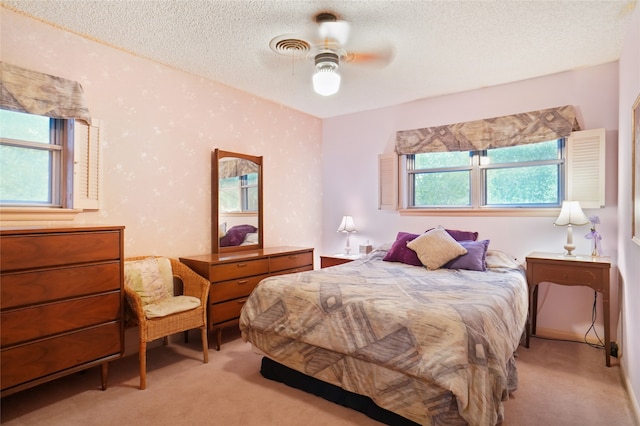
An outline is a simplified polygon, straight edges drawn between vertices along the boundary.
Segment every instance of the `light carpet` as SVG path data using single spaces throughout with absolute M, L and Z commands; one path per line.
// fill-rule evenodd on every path
M 381 424 L 358 412 L 332 403 L 312 395 L 263 378 L 259 372 L 261 358 L 235 334 L 228 333 L 220 352 L 210 349 L 208 364 L 203 364 L 199 338 L 192 332 L 190 343 L 184 344 L 175 336 L 169 346 L 160 346 L 148 351 L 147 390 L 139 390 L 138 363 L 136 353 L 111 363 L 108 389 L 101 392 L 98 367 L 75 374 L 5 397 L 1 401 L 1 423 L 8 426 L 33 425 L 94 425 L 98 426 L 119 425 L 276 425 L 281 426 L 306 425 L 377 425 Z M 604 364 L 604 352 L 583 344 L 545 340 L 533 338 L 530 349 L 521 347 L 518 351 L 519 388 L 505 404 L 505 426 L 575 426 L 605 425 L 636 426 L 630 402 L 622 383 L 617 359 L 612 359 L 613 365 L 608 369 Z

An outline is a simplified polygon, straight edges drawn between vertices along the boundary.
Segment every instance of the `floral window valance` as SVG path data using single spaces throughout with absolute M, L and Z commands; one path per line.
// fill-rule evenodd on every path
M 397 131 L 396 136 L 396 152 L 401 155 L 434 152 L 444 152 L 481 150 L 547 141 L 569 136 L 572 131 L 580 130 L 573 105 L 480 120 L 413 130 Z
M 0 66 L 1 78 L 0 108 L 13 111 L 64 119 L 80 119 L 91 125 L 91 117 L 87 107 L 82 86 L 77 82 L 21 68 L 1 61 Z

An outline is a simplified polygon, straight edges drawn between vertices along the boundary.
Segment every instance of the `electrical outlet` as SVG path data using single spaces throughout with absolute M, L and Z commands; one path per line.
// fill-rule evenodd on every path
M 610 347 L 610 355 L 613 357 L 617 358 L 618 356 L 618 346 L 616 342 L 611 342 Z

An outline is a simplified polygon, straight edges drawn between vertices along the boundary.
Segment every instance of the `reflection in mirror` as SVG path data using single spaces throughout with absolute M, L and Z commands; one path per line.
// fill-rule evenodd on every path
M 243 154 L 214 150 L 212 161 L 212 253 L 258 248 L 262 248 L 262 157 L 251 156 Z

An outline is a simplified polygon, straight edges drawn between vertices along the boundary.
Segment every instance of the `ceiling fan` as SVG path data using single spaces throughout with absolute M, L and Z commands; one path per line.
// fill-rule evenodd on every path
M 313 61 L 315 68 L 312 80 L 315 92 L 323 96 L 329 96 L 339 92 L 341 77 L 338 71 L 341 64 L 346 63 L 371 64 L 379 65 L 388 63 L 391 58 L 391 48 L 381 48 L 374 52 L 357 52 L 349 50 L 345 47 L 348 43 L 350 32 L 350 24 L 342 20 L 338 20 L 335 14 L 328 12 L 323 12 L 315 15 L 314 20 L 317 25 L 317 31 L 309 37 L 310 41 L 293 35 L 283 35 L 273 38 L 269 44 L 271 49 L 276 53 L 297 58 L 301 57 Z

